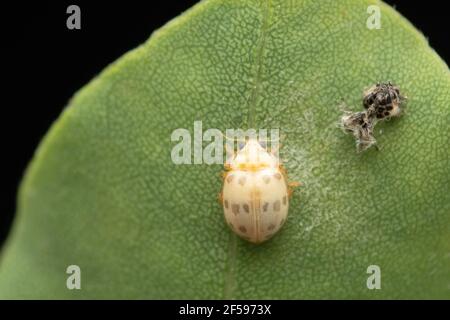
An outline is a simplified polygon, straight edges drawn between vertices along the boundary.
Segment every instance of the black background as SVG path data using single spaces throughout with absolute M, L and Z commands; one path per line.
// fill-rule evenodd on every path
M 21 2 L 1 7 L 2 31 L 7 34 L 1 39 L 3 52 L 7 54 L 2 74 L 6 89 L 3 93 L 2 113 L 2 151 L 3 168 L 2 180 L 3 188 L 0 219 L 0 245 L 7 234 L 14 216 L 17 189 L 24 170 L 39 142 L 73 94 L 109 64 L 131 49 L 144 42 L 155 29 L 193 5 L 196 1 L 171 0 L 167 1 L 38 1 L 31 3 Z M 420 30 L 425 34 L 431 45 L 449 65 L 450 59 L 450 51 L 448 31 L 448 14 L 445 1 L 423 1 L 415 3 L 410 0 L 385 1 L 394 6 Z M 71 4 L 78 4 L 81 9 L 81 30 L 67 30 L 66 25 L 66 8 Z

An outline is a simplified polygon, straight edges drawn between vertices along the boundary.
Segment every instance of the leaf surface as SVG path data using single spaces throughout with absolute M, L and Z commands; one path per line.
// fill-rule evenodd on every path
M 428 45 L 426 39 L 395 11 L 381 3 L 370 1 L 259 1 L 218 0 L 202 2 L 152 35 L 148 42 L 119 59 L 77 94 L 41 143 L 27 171 L 20 189 L 15 226 L 0 259 L 0 298 L 250 298 L 450 298 L 450 130 L 450 70 Z M 281 153 L 290 179 L 304 183 L 291 200 L 289 218 L 278 236 L 258 247 L 235 237 L 224 223 L 222 208 L 215 199 L 221 188 L 220 165 L 175 165 L 171 160 L 171 132 L 182 127 L 193 133 L 193 121 L 202 121 L 203 129 L 249 128 L 248 118 L 256 128 L 280 128 L 283 137 Z M 381 149 L 356 154 L 354 141 L 337 128 L 342 100 L 352 110 L 361 110 L 362 89 L 379 81 L 393 80 L 409 98 L 404 117 L 377 125 L 375 134 Z M 81 291 L 66 289 L 66 267 L 75 264 L 82 269 Z M 366 285 L 368 265 L 379 265 L 382 273 L 382 290 L 368 290 Z M 377 3 L 381 10 L 381 29 L 367 29 L 368 5 Z

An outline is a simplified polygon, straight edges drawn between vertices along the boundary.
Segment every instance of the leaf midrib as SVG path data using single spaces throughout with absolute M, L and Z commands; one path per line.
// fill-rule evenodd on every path
M 270 14 L 271 0 L 266 0 L 263 7 L 262 16 L 262 22 L 259 40 L 256 50 L 256 62 L 254 67 L 256 70 L 253 84 L 251 87 L 251 93 L 248 108 L 248 122 L 247 120 L 248 129 L 253 128 L 255 124 L 255 111 L 258 97 L 260 93 L 261 83 L 262 64 L 266 42 L 266 37 Z M 232 299 L 236 283 L 235 274 L 236 270 L 237 248 L 238 240 L 236 235 L 231 234 L 229 239 L 227 255 L 228 254 L 224 283 L 224 299 L 228 300 Z

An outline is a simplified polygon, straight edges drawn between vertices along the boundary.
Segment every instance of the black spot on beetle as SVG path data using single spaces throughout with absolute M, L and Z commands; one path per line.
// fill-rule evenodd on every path
M 239 229 L 242 233 L 246 233 L 247 231 L 246 227 L 244 226 L 240 226 Z

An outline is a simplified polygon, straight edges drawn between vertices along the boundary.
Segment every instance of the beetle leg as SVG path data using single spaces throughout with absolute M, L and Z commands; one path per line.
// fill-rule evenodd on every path
M 293 181 L 288 183 L 288 197 L 291 198 L 295 188 L 304 185 L 300 182 L 296 181 Z
M 226 180 L 225 179 L 227 175 L 227 171 L 222 171 L 224 172 L 220 172 L 222 173 L 220 174 L 222 178 L 222 180 Z

